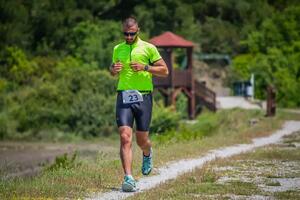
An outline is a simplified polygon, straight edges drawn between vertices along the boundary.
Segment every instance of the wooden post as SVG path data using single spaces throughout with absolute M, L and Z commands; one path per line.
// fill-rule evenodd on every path
M 172 94 L 172 104 L 174 107 L 175 109 L 176 107 L 176 99 L 179 93 L 181 92 L 182 88 L 173 88 L 172 92 L 171 96 Z
M 276 101 L 275 103 L 276 95 L 275 90 L 273 86 L 269 85 L 267 88 L 267 111 L 266 116 L 269 117 L 275 116 L 276 112 Z
M 195 117 L 195 92 L 193 90 L 189 93 L 191 93 L 191 95 L 188 99 L 189 117 L 190 119 L 194 119 Z
M 188 103 L 189 113 L 189 117 L 190 119 L 194 119 L 195 118 L 196 110 L 195 87 L 195 82 L 193 72 L 193 67 L 192 69 L 193 63 L 193 57 L 192 59 L 193 53 L 193 47 L 188 47 L 190 48 L 187 48 L 187 67 L 188 73 L 189 73 L 191 78 L 190 83 L 190 95 Z

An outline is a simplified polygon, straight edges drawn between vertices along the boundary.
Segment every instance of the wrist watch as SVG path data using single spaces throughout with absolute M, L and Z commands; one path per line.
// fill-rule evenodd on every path
M 145 65 L 144 67 L 144 71 L 148 71 L 150 68 L 150 66 L 149 65 Z

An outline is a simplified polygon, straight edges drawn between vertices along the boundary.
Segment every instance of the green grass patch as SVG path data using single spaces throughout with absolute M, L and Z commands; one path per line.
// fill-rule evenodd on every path
M 259 192 L 258 188 L 255 184 L 251 183 L 239 182 L 233 182 L 226 184 L 220 184 L 208 181 L 208 182 L 195 181 L 195 179 L 198 180 L 204 179 L 201 177 L 202 173 L 196 174 L 199 172 L 194 172 L 178 177 L 175 181 L 171 181 L 161 186 L 143 193 L 138 194 L 128 199 L 171 199 L 170 196 L 173 199 L 184 199 L 185 196 L 188 199 L 193 199 L 198 196 L 204 196 L 214 195 L 218 196 L 228 194 L 247 195 L 251 195 Z M 191 177 L 195 178 L 191 181 Z
M 300 199 L 300 195 L 299 191 L 286 191 L 284 192 L 278 192 L 274 194 L 274 197 L 278 200 L 295 200 Z
M 270 181 L 265 184 L 268 186 L 281 186 L 280 182 L 276 181 Z
M 197 118 L 193 123 L 181 123 L 175 131 L 168 131 L 159 135 L 151 135 L 152 142 L 154 149 L 154 163 L 156 168 L 166 164 L 167 162 L 185 158 L 190 158 L 205 154 L 210 150 L 239 143 L 244 143 L 251 142 L 251 138 L 259 136 L 265 136 L 270 134 L 281 126 L 284 118 L 280 117 L 268 118 L 264 118 L 264 112 L 260 111 L 252 110 L 247 111 L 239 109 L 234 109 L 230 110 L 223 110 L 216 113 L 205 113 Z M 73 199 L 83 197 L 93 192 L 102 192 L 109 191 L 114 188 L 119 188 L 123 178 L 123 174 L 119 158 L 112 159 L 102 155 L 95 159 L 88 159 L 82 158 L 73 160 L 72 157 L 63 157 L 61 165 L 70 167 L 55 167 L 57 170 L 47 170 L 35 177 L 31 178 L 20 178 L 5 180 L 0 180 L 0 199 L 6 199 L 26 197 L 31 198 L 69 198 Z M 218 174 L 208 170 L 201 176 L 186 179 L 191 188 L 185 190 L 193 189 L 195 193 L 206 191 L 222 191 L 222 187 L 214 182 L 218 178 Z M 141 152 L 134 142 L 133 170 L 133 174 L 137 180 L 142 177 L 140 170 L 141 164 Z M 157 197 L 148 199 L 160 199 L 159 195 L 164 193 L 169 194 L 162 199 L 171 199 L 178 198 L 185 199 L 186 196 L 178 197 L 178 193 L 169 187 L 166 191 L 157 192 Z M 226 189 L 233 189 L 242 183 L 231 183 Z M 242 187 L 248 188 L 250 192 L 255 192 L 256 188 L 247 184 Z M 250 125 L 249 120 L 254 119 L 258 119 L 258 123 L 254 125 Z M 247 189 L 240 189 L 240 194 L 247 194 Z M 178 190 L 184 190 L 180 181 Z M 191 185 L 194 184 L 200 184 L 200 188 Z M 118 149 L 118 145 L 114 144 Z
M 75 198 L 82 197 L 91 192 L 98 191 L 106 191 L 117 185 L 112 184 L 119 182 L 122 175 L 119 160 L 113 160 L 111 161 L 104 162 L 99 161 L 94 163 L 87 162 L 75 163 L 71 168 L 69 164 L 65 165 L 52 165 L 36 177 L 30 178 L 18 178 L 7 180 L 2 180 L 0 186 L 0 199 L 9 199 L 13 197 L 40 198 L 62 198 L 66 197 L 71 198 Z M 51 166 L 59 166 L 54 168 Z
M 254 158 L 257 159 L 262 158 L 260 159 L 276 160 L 274 159 L 285 160 L 300 160 L 300 152 L 298 151 L 291 150 L 285 149 L 280 149 L 282 150 L 275 149 L 271 151 L 266 150 L 264 149 L 260 149 L 255 155 L 254 153 Z
M 258 110 L 245 111 L 240 109 L 233 109 L 231 110 L 222 110 L 215 113 L 208 112 L 204 113 L 197 118 L 193 123 L 181 123 L 177 130 L 168 131 L 160 135 L 154 135 L 152 138 L 156 143 L 163 144 L 175 143 L 185 141 L 190 141 L 196 139 L 200 139 L 204 137 L 209 137 L 215 134 L 223 132 L 229 134 L 237 134 L 246 130 L 250 128 L 249 121 L 253 118 L 257 118 L 261 121 L 267 121 L 272 122 L 272 119 L 266 118 L 263 117 L 263 112 Z M 261 129 L 260 125 L 252 127 L 255 129 Z M 272 126 L 276 126 L 274 123 Z
M 293 149 L 282 149 L 278 148 L 275 146 L 267 146 L 269 147 L 261 148 L 260 148 L 250 153 L 245 154 L 241 155 L 240 159 L 241 158 L 246 157 L 252 160 L 281 160 L 283 161 L 298 160 L 299 162 L 300 158 L 300 151 L 296 151 Z
M 214 161 L 195 171 L 181 176 L 174 180 L 170 181 L 165 184 L 140 194 L 136 195 L 129 199 L 228 199 L 230 195 L 242 195 L 246 196 L 259 195 L 265 196 L 272 195 L 271 193 L 262 191 L 260 187 L 254 182 L 243 181 L 238 177 L 242 176 L 246 176 L 246 178 L 254 179 L 260 176 L 264 179 L 267 178 L 278 178 L 277 172 L 269 169 L 280 166 L 280 162 L 294 162 L 299 160 L 300 156 L 296 148 L 291 149 L 281 148 L 283 146 L 277 145 L 271 145 L 271 146 L 260 148 L 255 151 L 248 153 L 246 153 L 229 158 Z M 269 130 L 273 129 L 269 125 L 282 120 L 284 118 L 278 118 L 268 119 L 260 118 L 259 123 L 253 127 L 244 128 L 246 125 L 237 120 L 235 122 L 240 129 L 244 129 L 244 133 L 236 136 L 244 142 L 252 136 L 266 135 L 266 133 L 262 133 L 262 130 Z M 234 128 L 232 128 L 227 123 L 228 129 L 224 129 L 224 132 L 219 132 L 217 127 L 216 132 L 208 138 L 204 137 L 202 140 L 208 143 L 199 146 L 200 149 L 207 145 L 211 147 L 213 145 L 208 142 L 212 138 L 220 146 L 222 146 L 219 138 L 226 135 L 226 137 L 229 141 L 233 139 L 228 134 L 227 130 L 231 130 L 231 134 L 234 135 Z M 293 191 L 275 193 L 276 199 L 298 199 L 300 195 Z M 280 186 L 279 182 L 266 179 L 268 181 L 263 184 L 269 186 Z M 233 179 L 223 183 L 216 181 L 222 176 L 229 177 L 233 177 Z M 255 171 L 263 168 L 266 168 L 268 172 L 269 176 L 264 173 L 258 173 Z M 289 177 L 296 172 L 290 172 L 281 178 Z M 285 139 L 293 141 L 291 138 L 298 138 L 292 135 Z M 220 166 L 225 168 L 225 170 L 215 170 Z M 226 141 L 227 144 L 231 142 Z M 215 137 L 217 135 L 220 137 Z

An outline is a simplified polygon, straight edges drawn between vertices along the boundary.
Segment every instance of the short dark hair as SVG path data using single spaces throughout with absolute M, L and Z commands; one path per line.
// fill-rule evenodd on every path
M 131 16 L 127 17 L 127 18 L 123 20 L 122 24 L 124 25 L 122 26 L 130 27 L 135 25 L 139 26 L 138 25 L 137 19 L 133 16 Z

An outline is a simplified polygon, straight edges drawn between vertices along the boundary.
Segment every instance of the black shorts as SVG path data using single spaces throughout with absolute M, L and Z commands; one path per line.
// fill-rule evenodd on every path
M 149 131 L 150 123 L 151 123 L 152 109 L 152 95 L 151 93 L 145 94 L 143 94 L 143 102 L 139 102 L 128 104 L 123 104 L 122 97 L 122 92 L 118 92 L 116 104 L 116 120 L 118 127 L 123 126 L 128 126 L 132 128 L 133 126 L 134 121 L 135 119 L 136 126 L 136 130 L 139 131 Z

